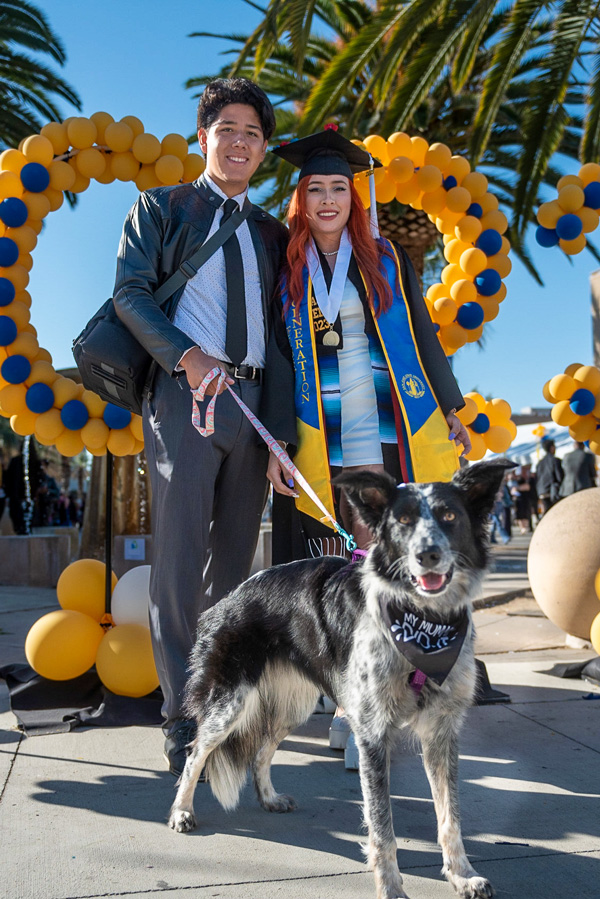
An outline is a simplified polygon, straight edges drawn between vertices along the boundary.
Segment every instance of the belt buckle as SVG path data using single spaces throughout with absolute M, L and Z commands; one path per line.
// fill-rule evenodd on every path
M 238 379 L 245 380 L 254 378 L 254 370 L 251 366 L 245 365 L 244 367 L 247 369 L 252 369 L 253 374 L 250 378 L 245 374 L 241 374 L 242 365 L 238 366 L 234 366 L 234 377 Z

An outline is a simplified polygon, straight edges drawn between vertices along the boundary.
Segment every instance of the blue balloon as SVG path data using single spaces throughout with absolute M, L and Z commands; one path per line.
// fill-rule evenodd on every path
M 487 297 L 495 295 L 500 289 L 502 282 L 501 277 L 497 271 L 493 269 L 486 269 L 475 277 L 474 282 L 480 295 Z
M 14 300 L 16 293 L 15 287 L 9 279 L 0 276 L 0 307 L 7 306 Z
M 5 267 L 9 267 L 16 263 L 19 255 L 19 248 L 15 241 L 7 237 L 0 237 L 0 266 Z
M 467 211 L 467 215 L 473 216 L 477 218 L 481 218 L 483 214 L 483 210 L 480 204 L 474 201 L 469 207 Z
M 502 246 L 502 237 L 500 233 L 493 229 L 485 229 L 480 235 L 476 242 L 476 247 L 480 249 L 488 256 L 492 256 L 499 252 Z
M 475 433 L 480 434 L 487 432 L 490 426 L 490 422 L 488 416 L 483 413 L 479 413 L 473 422 L 469 426 Z
M 2 364 L 0 371 L 2 376 L 8 383 L 15 384 L 21 384 L 28 378 L 31 371 L 31 364 L 27 357 L 20 355 L 14 355 L 7 358 Z
M 28 209 L 25 203 L 20 199 L 16 197 L 9 197 L 0 202 L 0 220 L 8 227 L 14 228 L 22 226 L 26 222 L 28 215 Z
M 67 429 L 76 431 L 84 427 L 89 418 L 89 413 L 84 403 L 80 400 L 74 400 L 66 402 L 60 413 L 62 422 Z
M 36 382 L 27 390 L 26 397 L 26 405 L 29 410 L 37 414 L 41 414 L 52 408 L 54 404 L 54 393 L 50 386 L 41 382 Z
M 18 333 L 16 323 L 9 316 L 0 316 L 0 346 L 7 346 L 13 343 Z
M 104 410 L 103 417 L 104 422 L 109 428 L 117 430 L 127 427 L 130 423 L 132 417 L 130 412 L 115 405 L 110 403 L 108 403 Z
M 49 186 L 50 180 L 50 176 L 47 169 L 41 163 L 32 162 L 26 164 L 22 169 L 20 173 L 21 180 L 25 189 L 31 192 L 36 193 L 42 192 Z
M 556 227 L 556 231 L 559 237 L 564 240 L 572 240 L 576 238 L 582 233 L 583 227 L 582 223 L 579 217 L 572 213 L 566 213 L 559 218 Z
M 443 186 L 446 190 L 450 190 L 451 188 L 456 187 L 458 183 L 456 178 L 454 176 L 450 175 L 443 180 Z
M 585 388 L 578 388 L 572 395 L 569 402 L 570 407 L 575 414 L 582 416 L 590 414 L 595 407 L 596 399 L 593 393 L 589 390 Z
M 484 311 L 480 304 L 476 302 L 466 302 L 458 310 L 456 321 L 464 328 L 468 330 L 474 330 L 482 324 L 484 317 Z
M 559 239 L 558 235 L 555 229 L 549 229 L 540 225 L 536 230 L 535 236 L 538 244 L 545 248 L 550 248 L 558 245 Z
M 600 209 L 600 182 L 596 181 L 590 183 L 584 188 L 585 206 L 596 210 Z

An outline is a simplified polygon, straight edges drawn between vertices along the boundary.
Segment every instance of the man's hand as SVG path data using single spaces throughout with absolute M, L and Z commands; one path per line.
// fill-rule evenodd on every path
M 471 449 L 471 442 L 466 428 L 453 411 L 446 416 L 446 420 L 450 430 L 449 439 L 454 439 L 455 444 L 458 446 L 463 446 L 463 455 L 467 454 Z
M 274 453 L 270 452 L 267 473 L 267 477 L 276 492 L 283 495 L 294 497 L 298 496 L 293 487 L 293 480 Z M 284 448 L 282 443 L 279 444 Z
M 191 389 L 197 389 L 200 385 L 208 373 L 215 367 L 220 366 L 220 361 L 213 357 L 206 354 L 198 347 L 194 347 L 185 353 L 180 362 L 181 367 L 185 370 L 188 382 Z M 217 382 L 215 378 L 208 386 L 206 392 L 207 395 L 215 395 Z M 218 392 L 221 393 L 226 389 L 226 384 L 233 385 L 234 381 L 231 377 L 227 376 Z

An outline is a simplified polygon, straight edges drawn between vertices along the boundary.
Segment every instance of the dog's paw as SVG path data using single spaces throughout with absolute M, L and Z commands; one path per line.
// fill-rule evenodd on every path
M 488 880 L 477 875 L 469 878 L 455 877 L 452 882 L 458 894 L 464 899 L 491 899 L 494 895 L 494 890 Z
M 290 812 L 296 810 L 297 805 L 292 796 L 281 794 L 277 794 L 273 797 L 268 799 L 262 799 L 261 802 L 262 807 L 269 812 L 284 813 Z
M 170 828 L 179 833 L 184 833 L 192 831 L 196 826 L 197 822 L 193 813 L 182 810 L 173 810 L 170 816 L 168 823 Z

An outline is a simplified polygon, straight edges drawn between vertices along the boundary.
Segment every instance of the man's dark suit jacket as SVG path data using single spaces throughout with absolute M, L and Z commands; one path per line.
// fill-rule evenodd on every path
M 152 189 L 142 193 L 127 217 L 119 249 L 114 296 L 115 308 L 118 316 L 159 365 L 173 376 L 182 355 L 196 343 L 171 322 L 184 288 L 180 288 L 162 310 L 154 300 L 154 293 L 205 241 L 216 211 L 223 201 L 201 178 L 193 183 Z M 277 296 L 280 272 L 285 259 L 288 233 L 282 224 L 258 207 L 254 205 L 248 223 L 256 253 L 262 288 L 263 311 L 265 324 L 266 358 L 259 418 L 275 437 L 293 444 L 296 439 L 293 368 L 286 356 L 287 338 L 281 317 L 281 309 Z

